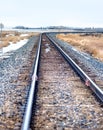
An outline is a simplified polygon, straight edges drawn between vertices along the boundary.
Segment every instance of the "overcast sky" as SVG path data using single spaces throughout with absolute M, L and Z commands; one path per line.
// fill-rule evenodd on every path
M 53 26 L 60 26 L 60 25 L 72 27 L 103 27 L 103 0 L 0 0 L 0 24 L 1 22 L 5 25 L 3 26 L 16 26 L 21 25 L 30 27 L 34 27 Z

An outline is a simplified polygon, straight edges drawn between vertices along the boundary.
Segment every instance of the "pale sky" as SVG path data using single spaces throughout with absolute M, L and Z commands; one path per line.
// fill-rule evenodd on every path
M 60 26 L 79 27 L 103 27 L 103 14 L 102 16 L 103 10 L 103 0 L 0 0 L 0 23 L 3 23 L 5 27 L 6 26 L 12 26 L 12 27 L 20 25 L 31 27 L 37 27 L 56 26 Z

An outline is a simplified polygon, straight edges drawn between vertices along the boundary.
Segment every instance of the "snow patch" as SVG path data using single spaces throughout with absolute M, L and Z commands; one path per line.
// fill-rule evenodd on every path
M 85 57 L 85 58 L 89 60 L 90 59 L 89 54 L 87 54 L 83 52 L 80 54 Z
M 45 51 L 47 54 L 50 50 L 50 48 L 46 48 Z
M 72 46 L 72 50 L 77 51 L 75 52 L 79 52 L 74 48 Z
M 44 45 L 48 48 L 45 49 L 46 54 L 47 53 L 50 51 L 50 47 L 48 43 Z
M 28 39 L 23 39 L 25 40 L 22 40 L 16 43 L 17 44 L 10 43 L 10 45 L 6 47 L 3 47 L 3 51 L 2 49 L 3 54 L 8 52 L 13 51 L 18 49 L 27 43 Z
M 27 34 L 21 34 L 20 36 L 22 37 L 27 36 L 29 35 Z
M 72 50 L 76 51 L 78 53 L 83 56 L 87 59 L 90 59 L 89 54 L 83 52 L 79 52 L 79 51 L 72 47 Z
M 13 34 L 7 34 L 6 37 L 12 36 L 16 36 Z

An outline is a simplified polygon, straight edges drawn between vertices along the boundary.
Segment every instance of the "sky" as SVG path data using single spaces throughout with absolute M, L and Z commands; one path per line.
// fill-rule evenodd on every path
M 3 23 L 5 27 L 6 26 L 14 27 L 17 26 L 36 27 L 59 26 L 78 27 L 103 27 L 103 19 L 102 15 L 103 11 L 103 0 L 0 0 L 0 23 Z

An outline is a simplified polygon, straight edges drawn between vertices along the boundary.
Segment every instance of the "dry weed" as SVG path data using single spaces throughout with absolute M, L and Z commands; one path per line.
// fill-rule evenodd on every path
M 31 32 L 23 33 L 15 31 L 3 31 L 2 34 L 2 43 L 0 44 L 0 48 L 5 47 L 9 45 L 11 43 L 15 44 L 21 40 L 28 39 L 33 36 L 36 35 L 40 34 L 39 33 L 35 33 Z M 23 36 L 20 34 L 28 34 L 25 36 L 26 35 Z
M 56 37 L 62 40 L 67 42 L 72 45 L 76 47 L 76 49 L 87 52 L 96 58 L 101 60 L 102 62 L 103 60 L 103 49 L 102 51 L 103 45 L 103 34 L 65 34 L 67 35 L 63 34 L 58 34 Z
M 6 47 L 11 44 L 7 41 L 3 41 L 0 45 L 0 50 L 2 47 Z

